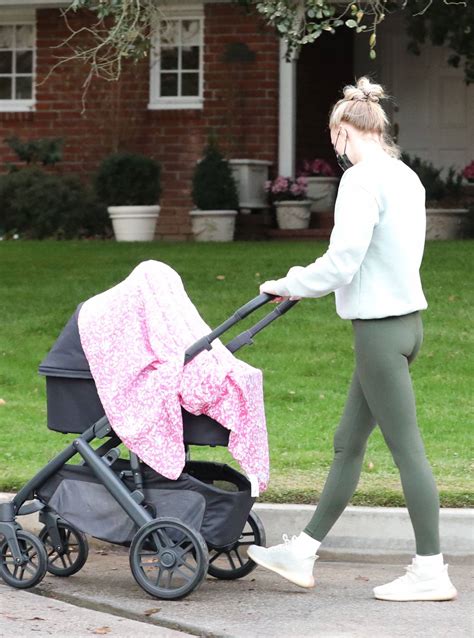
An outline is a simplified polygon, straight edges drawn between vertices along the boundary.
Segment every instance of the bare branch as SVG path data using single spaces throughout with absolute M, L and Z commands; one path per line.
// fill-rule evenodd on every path
M 120 2 L 113 0 L 73 0 L 69 8 L 62 12 L 69 33 L 65 40 L 54 48 L 68 48 L 71 53 L 61 58 L 50 70 L 41 84 L 47 80 L 58 67 L 73 60 L 79 60 L 89 68 L 83 85 L 86 94 L 94 77 L 114 81 L 120 78 L 125 60 L 139 60 L 147 56 L 152 45 L 152 34 L 161 29 L 167 21 L 168 0 L 124 0 Z M 339 4 L 330 0 L 246 0 L 247 6 L 253 6 L 268 24 L 275 27 L 278 33 L 287 43 L 289 57 L 302 46 L 313 42 L 325 31 L 332 33 L 338 28 L 345 25 L 358 33 L 370 33 L 369 45 L 371 57 L 375 57 L 376 35 L 377 27 L 392 10 L 394 5 L 387 0 L 342 0 Z M 69 19 L 70 14 L 86 8 L 95 18 L 91 24 L 75 28 Z M 467 7 L 467 0 L 443 0 L 444 5 L 459 5 Z M 426 0 L 426 5 L 415 15 L 422 16 L 434 5 L 433 0 Z M 394 7 L 407 11 L 408 0 L 397 0 Z

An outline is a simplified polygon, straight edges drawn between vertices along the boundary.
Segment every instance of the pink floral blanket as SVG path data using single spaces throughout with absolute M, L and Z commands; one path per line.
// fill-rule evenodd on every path
M 269 473 L 268 445 L 264 410 L 262 372 L 235 358 L 219 340 L 214 341 L 212 350 L 202 352 L 184 367 L 184 353 L 186 348 L 211 330 L 202 319 L 186 293 L 179 275 L 165 263 L 147 260 L 138 265 L 126 279 L 114 287 L 86 301 L 79 312 L 79 330 L 82 344 L 105 412 L 114 430 L 128 448 L 159 473 L 171 479 L 177 479 L 185 464 L 181 407 L 194 414 L 206 414 L 230 430 L 228 449 L 249 477 L 254 495 L 267 488 Z

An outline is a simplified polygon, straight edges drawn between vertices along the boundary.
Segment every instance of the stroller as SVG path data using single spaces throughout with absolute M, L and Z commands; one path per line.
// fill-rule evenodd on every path
M 257 515 L 251 510 L 255 500 L 251 495 L 250 482 L 244 475 L 225 464 L 190 460 L 189 445 L 228 446 L 230 431 L 208 416 L 197 416 L 183 410 L 183 433 L 187 464 L 177 480 L 171 480 L 157 473 L 131 453 L 128 460 L 120 459 L 120 441 L 106 417 L 80 341 L 78 326 L 79 306 L 38 370 L 46 377 L 48 427 L 54 431 L 78 434 L 77 438 L 50 462 L 18 492 L 11 502 L 0 504 L 0 577 L 11 586 L 21 589 L 35 587 L 48 572 L 59 577 L 66 577 L 78 572 L 85 565 L 88 555 L 87 535 L 129 548 L 130 569 L 138 585 L 151 596 L 162 599 L 177 599 L 186 596 L 201 584 L 207 573 L 219 579 L 237 579 L 250 573 L 256 566 L 247 555 L 246 549 L 251 543 L 265 545 L 265 531 Z M 271 300 L 273 295 L 261 294 L 240 308 L 228 319 L 209 334 L 196 341 L 185 353 L 185 365 L 203 351 L 212 349 L 212 342 L 241 320 Z M 249 329 L 239 334 L 225 346 L 232 353 L 252 342 L 252 337 L 295 305 L 297 301 L 289 300 L 281 303 Z M 38 537 L 22 528 L 15 518 L 38 512 L 43 527 Z M 81 464 L 69 463 L 78 454 Z M 101 445 L 91 445 L 95 440 L 102 441 Z

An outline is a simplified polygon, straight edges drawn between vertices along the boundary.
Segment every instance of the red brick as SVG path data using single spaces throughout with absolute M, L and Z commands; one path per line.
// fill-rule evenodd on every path
M 37 87 L 37 111 L 32 113 L 0 113 L 0 135 L 16 134 L 29 139 L 50 136 L 64 137 L 65 143 L 61 172 L 79 172 L 85 180 L 96 170 L 101 160 L 115 149 L 139 151 L 157 159 L 162 165 L 163 205 L 157 228 L 157 238 L 190 239 L 191 179 L 196 161 L 201 157 L 210 129 L 214 129 L 224 151 L 231 157 L 250 157 L 269 160 L 276 164 L 278 120 L 278 39 L 273 30 L 264 26 L 260 16 L 253 14 L 248 15 L 239 6 L 223 2 L 205 6 L 205 100 L 203 109 L 171 110 L 148 110 L 148 61 L 126 66 L 119 83 L 111 83 L 93 78 L 86 100 L 87 110 L 82 114 L 82 85 L 87 75 L 82 63 L 68 62 L 57 67 L 46 82 Z M 38 78 L 44 78 L 62 55 L 68 54 L 67 48 L 53 49 L 68 36 L 68 30 L 57 9 L 37 9 Z M 247 65 L 223 62 L 223 55 L 230 42 L 245 42 L 256 55 L 254 62 Z M 83 11 L 70 16 L 71 23 L 77 29 L 88 24 L 89 16 Z M 0 163 L 13 159 L 11 151 L 4 144 L 0 144 Z

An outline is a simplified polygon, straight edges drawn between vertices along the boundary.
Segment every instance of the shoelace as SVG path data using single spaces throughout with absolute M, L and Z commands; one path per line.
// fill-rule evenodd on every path
M 395 580 L 402 582 L 415 582 L 420 579 L 420 575 L 419 570 L 417 573 L 417 566 L 413 563 L 405 567 L 406 574 Z
M 406 574 L 396 580 L 403 581 L 407 581 L 412 582 L 417 579 L 416 578 L 416 574 L 415 565 L 412 564 L 405 567 L 406 573 Z
M 278 549 L 285 549 L 290 545 L 297 539 L 297 535 L 294 535 L 290 538 L 287 534 L 283 534 L 282 537 L 284 543 L 280 544 L 276 546 Z

